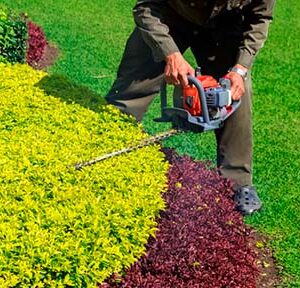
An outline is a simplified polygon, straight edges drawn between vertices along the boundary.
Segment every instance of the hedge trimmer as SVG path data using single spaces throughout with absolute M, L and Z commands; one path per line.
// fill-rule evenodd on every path
M 198 133 L 217 129 L 222 127 L 225 120 L 236 111 L 240 104 L 240 101 L 232 101 L 230 88 L 231 84 L 230 80 L 226 78 L 222 78 L 218 81 L 211 76 L 201 75 L 198 67 L 194 76 L 188 76 L 188 85 L 179 90 L 175 88 L 173 95 L 173 107 L 168 107 L 167 100 L 167 91 L 165 82 L 162 86 L 161 93 L 161 117 L 153 120 L 157 122 L 172 122 L 173 129 L 156 135 L 143 140 L 137 145 L 129 147 L 106 154 L 88 161 L 75 164 L 75 168 L 79 170 L 84 167 L 92 165 L 96 163 L 115 156 L 133 151 L 138 149 L 161 141 L 184 131 L 192 131 Z

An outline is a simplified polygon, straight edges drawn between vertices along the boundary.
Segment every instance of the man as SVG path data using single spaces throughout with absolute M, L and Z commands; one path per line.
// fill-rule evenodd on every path
M 133 10 L 136 27 L 128 40 L 116 79 L 106 98 L 107 102 L 113 104 L 126 113 L 131 114 L 140 122 L 153 98 L 159 91 L 161 82 L 164 77 L 168 84 L 187 86 L 187 74 L 194 75 L 194 70 L 185 60 L 182 55 L 187 48 L 191 48 L 198 64 L 202 69 L 203 74 L 211 75 L 218 79 L 226 74 L 231 81 L 232 98 L 236 100 L 241 98 L 241 106 L 226 122 L 224 126 L 216 131 L 217 151 L 217 163 L 220 173 L 234 182 L 236 208 L 243 214 L 250 214 L 261 208 L 261 202 L 252 183 L 252 139 L 251 76 L 249 71 L 256 55 L 263 45 L 267 37 L 268 26 L 271 20 L 275 0 L 138 0 Z

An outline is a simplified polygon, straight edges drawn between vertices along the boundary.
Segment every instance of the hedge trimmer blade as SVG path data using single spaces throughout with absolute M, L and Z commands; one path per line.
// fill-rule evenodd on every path
M 127 147 L 116 151 L 111 152 L 90 160 L 74 164 L 74 166 L 76 170 L 80 170 L 84 167 L 93 165 L 97 163 L 116 156 L 134 151 L 136 150 L 155 143 L 160 142 L 174 135 L 181 133 L 183 131 L 173 129 L 168 131 L 160 133 L 156 135 L 146 139 L 143 139 L 139 144 L 132 146 Z
M 140 144 L 109 153 L 88 161 L 75 164 L 75 169 L 79 170 L 85 166 L 89 166 L 101 161 L 126 153 L 130 152 L 163 140 L 182 131 L 191 131 L 199 133 L 213 130 L 221 128 L 225 120 L 238 109 L 241 101 L 232 101 L 230 89 L 231 84 L 229 79 L 221 78 L 219 82 L 210 76 L 204 75 L 197 75 L 197 69 L 195 77 L 188 76 L 189 85 L 183 88 L 182 94 L 174 93 L 174 107 L 167 107 L 167 95 L 166 84 L 163 85 L 161 91 L 161 117 L 154 120 L 158 122 L 172 122 L 172 127 L 177 128 L 156 135 L 141 141 Z

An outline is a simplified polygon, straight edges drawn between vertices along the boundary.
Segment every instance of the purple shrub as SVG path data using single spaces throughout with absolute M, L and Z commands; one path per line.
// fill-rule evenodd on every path
M 37 64 L 42 58 L 46 48 L 48 45 L 48 43 L 45 37 L 45 35 L 41 27 L 30 21 L 27 22 L 28 34 L 28 47 L 27 51 L 26 60 L 29 65 L 33 67 L 35 67 Z
M 147 248 L 147 254 L 131 267 L 123 277 L 115 275 L 99 287 L 104 288 L 120 287 L 161 288 L 200 287 L 211 288 L 255 288 L 259 273 L 255 264 L 256 254 L 251 244 L 250 230 L 244 225 L 242 217 L 234 208 L 233 195 L 230 182 L 220 177 L 215 170 L 206 170 L 205 163 L 195 162 L 190 157 L 180 157 L 171 150 L 165 150 L 166 156 L 171 165 L 168 175 L 169 181 L 169 189 L 164 195 L 167 206 L 166 211 L 162 212 L 158 224 L 158 230 L 155 238 L 150 239 Z

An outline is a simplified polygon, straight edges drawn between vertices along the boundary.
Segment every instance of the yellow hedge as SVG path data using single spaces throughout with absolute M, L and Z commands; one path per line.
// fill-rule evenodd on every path
M 144 253 L 144 246 L 149 236 L 155 233 L 155 217 L 164 206 L 160 193 L 165 189 L 167 165 L 158 146 L 151 146 L 77 171 L 71 167 L 73 163 L 89 159 L 138 142 L 146 136 L 138 124 L 111 106 L 98 106 L 99 114 L 75 103 L 68 104 L 60 99 L 47 94 L 39 85 L 48 75 L 44 72 L 38 72 L 25 65 L 0 65 L 0 287 L 93 287 L 114 272 L 119 272 L 130 265 Z

